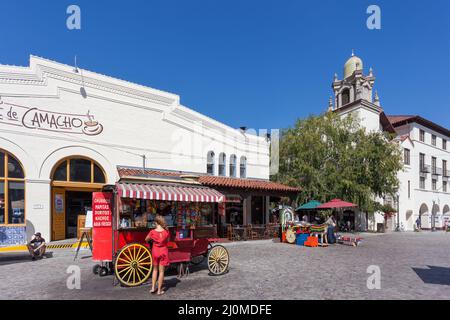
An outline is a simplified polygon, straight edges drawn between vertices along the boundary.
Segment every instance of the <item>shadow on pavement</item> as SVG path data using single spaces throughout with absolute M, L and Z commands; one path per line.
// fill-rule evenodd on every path
M 25 263 L 30 262 L 30 263 L 43 259 L 43 258 L 38 258 L 37 260 L 33 261 L 31 258 L 30 254 L 27 252 L 9 252 L 7 253 L 1 253 L 0 256 L 0 265 L 7 265 L 21 263 Z M 53 257 L 53 253 L 51 252 L 47 252 L 44 254 L 44 259 L 51 258 Z
M 450 286 L 450 268 L 446 267 L 430 266 L 427 267 L 429 268 L 412 268 L 421 279 L 424 283 L 430 284 L 434 284 L 445 285 Z

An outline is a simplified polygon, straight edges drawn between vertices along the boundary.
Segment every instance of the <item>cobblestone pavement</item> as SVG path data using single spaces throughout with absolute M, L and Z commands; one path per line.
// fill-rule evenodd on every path
M 175 275 L 167 276 L 167 292 L 162 298 L 148 294 L 149 284 L 136 288 L 127 288 L 112 285 L 113 276 L 101 278 L 93 274 L 91 270 L 93 265 L 89 251 L 83 251 L 78 260 L 73 262 L 74 250 L 53 250 L 53 257 L 36 261 L 32 261 L 23 254 L 0 253 L 0 299 L 237 299 L 241 300 L 250 299 L 450 299 L 450 235 L 442 232 L 430 233 L 415 233 L 366 234 L 360 247 L 353 247 L 342 245 L 334 245 L 327 248 L 309 248 L 266 241 L 243 242 L 226 244 L 231 256 L 230 272 L 225 275 L 217 277 L 209 276 L 206 266 L 192 269 L 189 277 L 178 280 Z M 70 290 L 66 288 L 67 267 L 74 264 L 81 268 L 81 290 Z M 378 265 L 381 271 L 381 290 L 368 290 L 367 285 L 367 269 L 368 265 Z

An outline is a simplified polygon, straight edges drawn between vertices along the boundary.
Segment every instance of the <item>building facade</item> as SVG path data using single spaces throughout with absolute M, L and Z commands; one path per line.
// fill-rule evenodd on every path
M 375 79 L 372 69 L 365 76 L 363 61 L 353 54 L 344 66 L 344 76 L 341 81 L 336 74 L 332 86 L 335 100 L 330 99 L 329 109 L 343 116 L 351 114 L 358 119 L 362 127 L 370 131 L 387 131 L 396 135 L 396 141 L 403 152 L 404 168 L 398 174 L 400 185 L 397 197 L 376 200 L 391 204 L 394 208 L 398 208 L 399 213 L 387 219 L 379 212 L 366 217 L 366 221 L 360 221 L 360 228 L 375 231 L 380 224 L 385 224 L 388 230 L 394 230 L 398 226 L 404 230 L 411 231 L 415 229 L 417 218 L 421 221 L 421 229 L 442 229 L 450 219 L 450 190 L 448 186 L 450 174 L 448 164 L 450 160 L 450 153 L 447 147 L 447 142 L 450 137 L 450 131 L 439 125 L 416 115 L 387 115 L 381 106 L 377 91 L 373 90 Z M 363 213 L 359 213 L 358 217 L 364 217 Z
M 29 67 L 0 65 L 0 245 L 23 243 L 39 230 L 46 239 L 56 240 L 74 237 L 77 216 L 89 206 L 92 191 L 100 191 L 103 186 L 116 183 L 121 178 L 118 168 L 156 168 L 163 171 L 172 171 L 211 176 L 247 181 L 255 180 L 264 182 L 269 180 L 270 142 L 266 136 L 258 136 L 223 124 L 182 105 L 178 95 L 146 87 L 37 57 L 31 55 Z

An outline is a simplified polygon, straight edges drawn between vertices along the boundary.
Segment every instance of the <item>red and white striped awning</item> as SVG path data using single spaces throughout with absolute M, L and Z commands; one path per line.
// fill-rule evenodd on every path
M 118 195 L 123 198 L 145 199 L 154 200 L 179 201 L 188 202 L 215 202 L 219 203 L 224 201 L 225 196 L 216 190 L 206 187 L 180 186 L 149 184 L 118 183 L 117 182 Z

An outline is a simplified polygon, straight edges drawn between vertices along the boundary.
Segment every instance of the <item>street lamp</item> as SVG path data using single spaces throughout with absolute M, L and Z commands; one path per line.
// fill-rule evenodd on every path
M 399 215 L 400 217 L 399 201 L 399 196 L 398 192 L 396 196 L 397 208 L 397 226 L 396 230 L 399 231 L 400 231 L 400 220 Z

